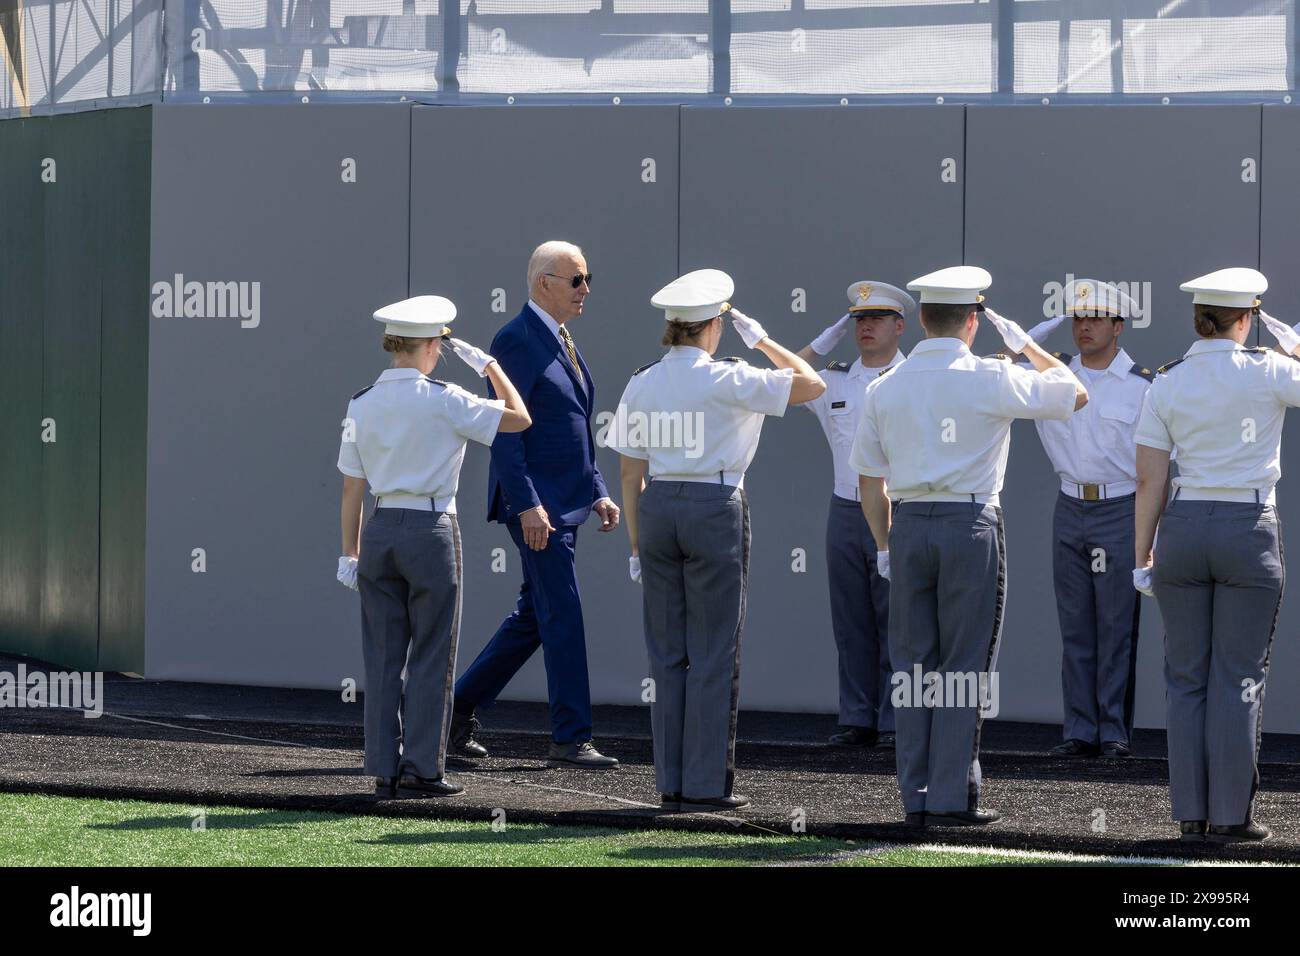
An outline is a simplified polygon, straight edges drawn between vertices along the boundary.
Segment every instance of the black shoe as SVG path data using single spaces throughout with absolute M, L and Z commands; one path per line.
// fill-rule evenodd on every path
M 488 756 L 488 750 L 474 739 L 474 735 L 480 727 L 480 722 L 471 714 L 464 715 L 453 712 L 449 733 L 449 751 L 462 757 L 475 758 L 482 758 Z
M 378 798 L 392 798 L 396 796 L 396 778 L 386 777 L 376 777 L 374 780 L 374 787 L 375 793 Z
M 1001 819 L 999 811 L 975 809 L 977 810 L 940 812 L 927 811 L 925 815 L 926 825 L 947 826 L 981 826 L 993 823 Z
M 747 797 L 735 794 L 710 798 L 703 798 L 682 796 L 680 808 L 682 812 L 737 810 L 749 806 L 750 802 Z
M 1100 750 L 1102 756 L 1109 758 L 1130 758 L 1132 755 L 1130 747 L 1125 743 L 1117 741 L 1109 741 L 1102 744 Z
M 895 732 L 881 732 L 877 742 L 877 749 L 888 750 L 892 750 L 896 749 L 896 736 Z
M 681 808 L 682 798 L 680 793 L 675 793 L 671 794 L 661 794 L 661 808 L 666 812 L 679 812 Z
M 832 746 L 851 747 L 872 747 L 876 745 L 878 740 L 878 732 L 875 728 L 852 726 L 845 726 L 837 732 L 829 737 L 828 741 Z
M 1206 830 L 1206 821 L 1202 820 L 1195 821 L 1180 821 L 1180 841 L 1185 842 L 1204 842 Z
M 1051 753 L 1058 756 L 1077 757 L 1096 757 L 1100 752 L 1098 746 L 1078 739 L 1069 739 L 1051 749 Z
M 914 828 L 923 828 L 927 826 L 927 814 L 923 811 L 918 812 L 909 812 L 905 814 L 904 826 Z
M 463 793 L 464 788 L 443 778 L 424 778 L 405 773 L 398 779 L 397 790 L 416 792 L 423 796 L 440 797 L 449 797 Z
M 1210 825 L 1205 838 L 1207 842 L 1220 843 L 1255 842 L 1262 842 L 1269 839 L 1273 835 L 1268 828 L 1253 821 L 1249 820 L 1243 824 L 1223 826 Z
M 571 744 L 559 744 L 552 741 L 546 763 L 548 768 L 613 769 L 619 766 L 619 760 L 601 754 L 590 741 Z

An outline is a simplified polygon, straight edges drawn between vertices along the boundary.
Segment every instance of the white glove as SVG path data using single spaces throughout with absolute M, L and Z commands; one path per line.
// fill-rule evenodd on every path
M 450 336 L 447 340 L 456 356 L 466 363 L 481 377 L 485 377 L 487 366 L 497 360 L 488 353 L 462 340 Z
M 755 348 L 760 341 L 767 337 L 765 329 L 756 321 L 733 307 L 729 313 L 732 318 L 732 324 L 748 348 Z
M 629 558 L 629 572 L 631 580 L 635 583 L 641 583 L 641 565 L 639 557 L 634 555 Z
M 1133 581 L 1135 589 L 1147 596 L 1154 597 L 1154 593 L 1152 585 L 1152 566 L 1146 566 L 1133 569 Z
M 1261 310 L 1259 314 L 1260 319 L 1270 333 L 1277 339 L 1283 350 L 1289 354 L 1293 354 L 1300 345 L 1300 335 L 1296 330 L 1265 312 Z
M 985 307 L 984 314 L 998 331 L 1007 347 L 1013 353 L 1021 353 L 1028 344 L 1033 341 L 1030 337 L 1017 323 L 1002 316 L 990 308 Z
M 883 551 L 877 551 L 877 574 L 886 580 L 890 580 L 890 554 L 888 550 Z
M 1029 329 L 1026 334 L 1036 342 L 1041 345 L 1052 332 L 1066 320 L 1069 316 L 1063 314 L 1043 321 L 1038 323 Z
M 345 586 L 355 591 L 358 591 L 357 576 L 357 559 L 346 556 L 340 556 L 338 563 L 337 580 Z
M 812 350 L 823 356 L 831 352 L 846 333 L 852 318 L 851 313 L 847 313 L 818 335 L 811 343 Z

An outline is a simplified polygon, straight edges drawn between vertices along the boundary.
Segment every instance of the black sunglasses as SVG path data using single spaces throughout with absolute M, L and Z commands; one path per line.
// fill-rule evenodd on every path
M 579 273 L 571 277 L 572 278 L 550 273 L 544 273 L 548 276 L 565 279 L 570 281 L 572 288 L 577 289 L 585 281 L 589 288 L 591 286 L 593 275 L 589 273 L 585 274 Z

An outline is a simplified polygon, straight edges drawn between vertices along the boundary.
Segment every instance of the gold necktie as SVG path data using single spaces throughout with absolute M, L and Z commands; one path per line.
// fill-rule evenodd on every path
M 580 380 L 584 380 L 582 373 L 573 339 L 568 329 L 561 324 L 559 331 L 574 369 Z

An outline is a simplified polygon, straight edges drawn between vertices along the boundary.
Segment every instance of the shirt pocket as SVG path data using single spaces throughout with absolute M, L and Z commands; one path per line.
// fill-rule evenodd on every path
M 851 444 L 854 438 L 856 430 L 856 417 L 846 403 L 841 407 L 833 407 L 836 403 L 832 403 L 832 407 L 828 411 L 828 423 L 831 441 L 837 445 Z

